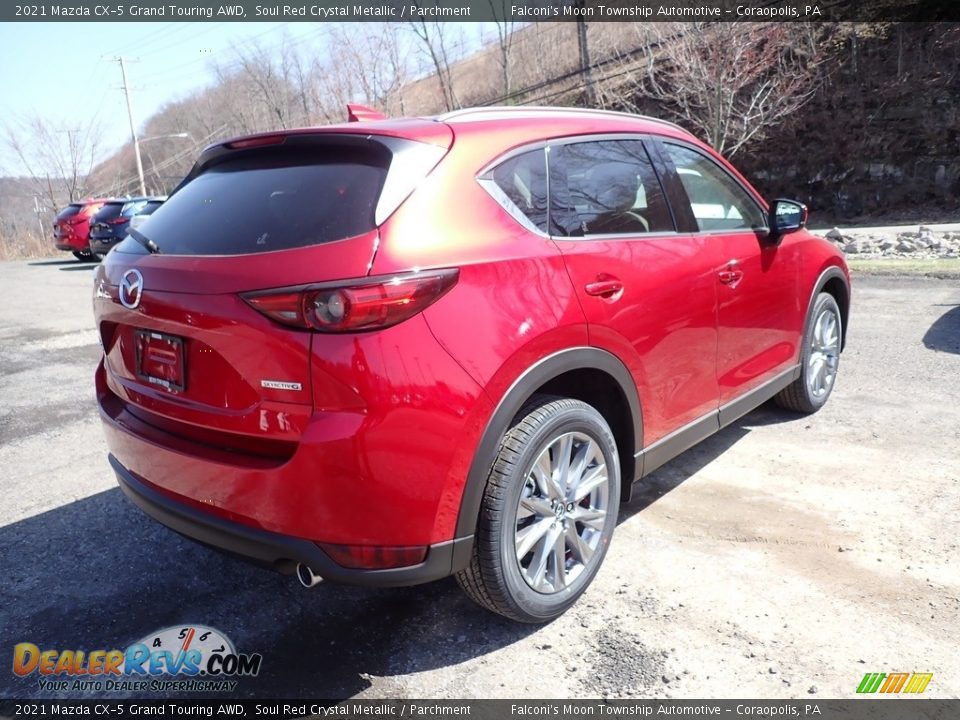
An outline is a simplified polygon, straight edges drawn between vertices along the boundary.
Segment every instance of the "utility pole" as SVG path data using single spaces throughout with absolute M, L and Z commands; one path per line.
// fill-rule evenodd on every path
M 41 242 L 45 235 L 45 231 L 42 220 L 41 215 L 43 211 L 38 200 L 37 194 L 33 196 L 35 212 L 40 230 L 40 236 Z
M 577 32 L 578 46 L 580 61 L 580 70 L 585 92 L 585 102 L 588 107 L 594 107 L 595 103 L 595 97 L 591 67 L 587 35 L 587 25 L 582 16 L 578 16 L 576 21 L 577 25 Z M 585 7 L 585 0 L 577 0 L 573 5 L 582 11 Z
M 120 65 L 123 82 L 123 88 L 126 100 L 129 121 L 135 156 L 137 169 L 139 180 L 141 195 L 146 196 L 146 191 L 145 182 L 140 150 L 139 141 L 137 136 L 131 99 L 129 85 L 127 77 L 125 60 L 122 55 L 116 58 Z

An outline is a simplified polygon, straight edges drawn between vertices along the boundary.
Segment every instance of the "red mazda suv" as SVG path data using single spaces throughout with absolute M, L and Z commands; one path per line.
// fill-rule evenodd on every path
M 79 261 L 94 261 L 98 259 L 90 249 L 89 240 L 90 220 L 103 206 L 109 200 L 103 199 L 85 199 L 68 205 L 57 214 L 54 224 L 54 244 L 58 250 L 71 252 Z
M 542 622 L 562 614 L 588 587 L 607 553 L 619 511 L 635 481 L 770 398 L 801 414 L 819 410 L 833 390 L 849 312 L 850 278 L 842 256 L 831 244 L 805 231 L 806 207 L 790 200 L 765 201 L 727 161 L 674 124 L 638 116 L 589 110 L 483 108 L 418 119 L 383 119 L 244 137 L 209 146 L 166 203 L 111 251 L 95 275 L 94 310 L 104 351 L 95 384 L 114 471 L 125 494 L 146 513 L 185 536 L 295 574 L 305 586 L 326 580 L 384 587 L 422 583 L 453 575 L 474 601 L 515 621 Z

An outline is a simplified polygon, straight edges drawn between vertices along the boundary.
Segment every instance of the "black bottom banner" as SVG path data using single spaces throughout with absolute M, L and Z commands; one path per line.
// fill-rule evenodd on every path
M 585 718 L 662 718 L 671 717 L 816 718 L 824 720 L 953 720 L 960 717 L 960 700 L 889 699 L 802 700 L 558 700 L 412 700 L 408 699 L 335 701 L 329 700 L 215 700 L 0 700 L 0 718 L 30 718 L 36 720 L 66 716 L 95 716 L 103 718 L 125 718 L 159 716 L 164 718 L 201 717 L 276 718 L 282 720 L 301 717 L 338 718 L 475 718 L 495 720 L 511 718 L 570 720 Z

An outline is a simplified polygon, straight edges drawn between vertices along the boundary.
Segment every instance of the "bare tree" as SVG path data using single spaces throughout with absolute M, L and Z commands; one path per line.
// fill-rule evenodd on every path
M 328 69 L 333 82 L 328 88 L 332 96 L 342 95 L 344 85 L 350 88 L 349 97 L 341 99 L 359 101 L 388 112 L 395 111 L 403 112 L 402 101 L 399 90 L 412 76 L 410 59 L 406 50 L 400 41 L 397 23 L 374 23 L 370 24 L 331 24 L 327 32 L 330 56 L 337 59 Z M 341 103 L 340 112 L 344 109 Z
M 31 187 L 51 207 L 56 208 L 79 199 L 88 193 L 87 178 L 100 156 L 102 132 L 98 118 L 94 117 L 87 121 L 55 122 L 36 113 L 23 115 L 4 125 L 2 141 L 16 157 L 30 178 Z
M 439 85 L 444 105 L 447 111 L 452 110 L 460 106 L 452 79 L 450 55 L 454 41 L 450 34 L 457 31 L 455 24 L 436 21 L 428 21 L 422 17 L 407 23 L 420 42 L 422 50 L 428 55 Z M 419 6 L 422 0 L 416 0 L 415 4 Z
M 511 15 L 509 9 L 510 0 L 488 0 L 494 19 L 499 53 L 498 58 L 501 73 L 503 98 L 508 98 L 512 91 L 512 49 L 515 38 L 514 34 L 516 22 L 510 19 Z
M 261 121 L 268 121 L 273 127 L 286 128 L 291 126 L 291 114 L 296 111 L 294 97 L 296 93 L 291 86 L 290 79 L 292 72 L 290 52 L 281 51 L 278 59 L 273 51 L 254 41 L 242 48 L 235 50 L 235 59 L 227 68 L 219 67 L 218 73 L 222 82 L 225 73 L 237 74 L 244 82 L 247 96 L 257 104 L 259 110 L 267 115 Z
M 636 110 L 646 101 L 656 101 L 659 108 L 700 133 L 718 152 L 731 156 L 750 142 L 762 139 L 770 129 L 790 117 L 812 97 L 818 86 L 823 55 L 812 31 L 800 32 L 795 25 L 768 23 L 694 23 L 674 24 L 638 23 L 638 31 L 643 33 L 641 60 L 631 59 L 638 66 L 629 75 L 620 99 L 627 109 Z

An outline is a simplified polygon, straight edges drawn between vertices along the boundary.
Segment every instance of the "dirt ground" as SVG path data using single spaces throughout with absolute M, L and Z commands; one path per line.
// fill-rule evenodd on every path
M 93 397 L 92 373 L 99 354 L 90 311 L 91 267 L 69 261 L 0 262 L 0 541 L 0 654 L 23 641 L 61 648 L 121 648 L 158 629 L 183 622 L 218 627 L 243 651 L 264 654 L 261 674 L 241 681 L 236 695 L 296 698 L 405 697 L 851 697 L 865 672 L 933 672 L 926 696 L 957 697 L 960 692 L 960 563 L 960 286 L 953 280 L 856 277 L 849 336 L 835 393 L 823 412 L 802 419 L 766 405 L 666 466 L 638 486 L 633 502 L 624 507 L 607 561 L 587 595 L 565 616 L 543 628 L 514 625 L 474 607 L 450 580 L 414 589 L 368 590 L 322 585 L 308 592 L 288 579 L 198 547 L 151 521 L 125 501 L 111 476 Z M 0 669 L 0 697 L 47 697 L 34 678 L 22 679 Z

